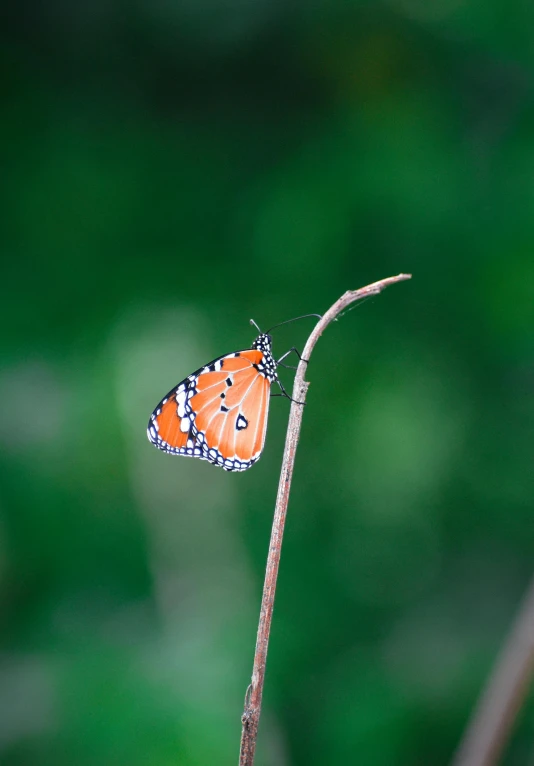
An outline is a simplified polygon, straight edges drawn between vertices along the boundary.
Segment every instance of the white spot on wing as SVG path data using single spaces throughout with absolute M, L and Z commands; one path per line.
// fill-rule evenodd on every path
M 185 405 L 187 394 L 185 389 L 176 394 L 177 409 L 177 413 L 179 417 L 183 418 L 185 414 Z

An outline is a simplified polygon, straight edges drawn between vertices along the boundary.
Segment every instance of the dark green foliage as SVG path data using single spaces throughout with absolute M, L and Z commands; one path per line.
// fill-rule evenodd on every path
M 528 4 L 392 2 L 386 6 L 351 3 L 33 3 L 7 6 L 0 57 L 2 184 L 0 312 L 4 341 L 0 372 L 1 501 L 0 536 L 0 760 L 7 766 L 232 765 L 237 759 L 241 707 L 251 668 L 261 586 L 288 411 L 287 401 L 273 399 L 266 450 L 259 464 L 243 475 L 155 452 L 144 436 L 149 413 L 168 388 L 209 359 L 252 342 L 251 316 L 264 328 L 297 315 L 325 310 L 344 291 L 405 270 L 415 275 L 332 324 L 318 345 L 307 374 L 311 384 L 294 478 L 269 659 L 258 766 L 446 765 L 531 574 L 533 546 L 534 314 L 534 187 L 532 15 Z M 520 766 L 532 757 L 533 708 L 528 705 L 503 764 Z M 309 328 L 301 322 L 274 330 L 275 354 L 303 344 Z

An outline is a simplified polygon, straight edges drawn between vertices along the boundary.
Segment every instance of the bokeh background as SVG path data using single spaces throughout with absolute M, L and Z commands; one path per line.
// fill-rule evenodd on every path
M 232 475 L 201 462 L 159 454 L 145 439 L 147 416 L 163 395 L 190 371 L 221 354 L 251 345 L 250 316 L 264 327 L 303 313 L 324 311 L 344 291 L 405 270 L 415 277 L 366 302 L 331 326 L 318 345 L 307 374 L 311 383 L 293 484 L 270 650 L 258 766 L 446 765 L 529 580 L 533 562 L 534 206 L 533 6 L 525 2 L 391 0 L 387 2 L 162 0 L 4 3 L 1 35 L 1 321 L 4 339 L 0 370 L 1 506 L 0 529 L 0 761 L 7 766 L 202 766 L 236 764 L 244 693 L 249 682 L 263 574 L 288 412 L 287 400 L 273 399 L 265 455 L 250 472 Z M 534 764 L 534 705 L 525 708 L 503 761 L 508 766 Z M 275 330 L 275 353 L 303 345 L 312 323 L 307 320 Z

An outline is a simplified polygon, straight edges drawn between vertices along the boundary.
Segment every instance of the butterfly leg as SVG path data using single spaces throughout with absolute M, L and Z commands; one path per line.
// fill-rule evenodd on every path
M 280 394 L 271 394 L 271 396 L 283 396 L 287 398 L 292 402 L 302 405 L 306 404 L 304 403 L 306 402 L 300 402 L 292 398 L 287 392 L 281 381 L 277 378 L 276 381 L 280 388 L 282 393 Z
M 279 365 L 282 361 L 284 359 L 290 354 L 294 352 L 298 356 L 299 360 L 308 363 L 308 360 L 304 359 L 303 358 L 300 353 L 297 349 L 296 347 L 293 347 L 287 351 L 279 360 L 277 360 L 276 364 Z M 289 368 L 291 369 L 295 369 L 297 368 L 291 367 Z M 287 367 L 287 365 L 286 365 L 282 365 L 280 366 Z

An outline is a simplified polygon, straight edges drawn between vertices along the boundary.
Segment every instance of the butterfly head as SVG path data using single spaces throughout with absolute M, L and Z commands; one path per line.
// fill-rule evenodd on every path
M 266 333 L 260 333 L 257 337 L 252 344 L 252 348 L 257 349 L 265 353 L 270 353 L 272 348 L 272 339 L 270 335 Z

